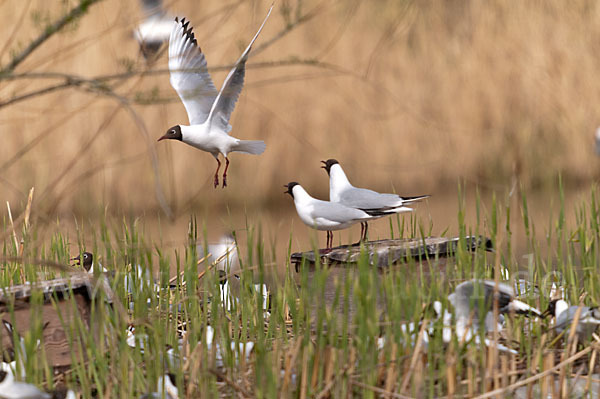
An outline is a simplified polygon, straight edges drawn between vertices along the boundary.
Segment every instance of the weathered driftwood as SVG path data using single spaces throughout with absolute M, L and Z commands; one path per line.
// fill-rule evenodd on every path
M 377 286 L 380 286 L 380 280 L 386 278 L 385 273 L 395 268 L 412 273 L 410 278 L 426 278 L 431 273 L 444 273 L 445 268 L 454 263 L 453 257 L 456 253 L 459 245 L 459 238 L 428 237 L 423 239 L 408 239 L 380 240 L 362 244 L 370 262 L 378 272 Z M 350 286 L 344 300 L 340 300 L 340 286 L 343 286 L 345 281 L 355 281 L 359 272 L 356 263 L 361 255 L 361 246 L 355 245 L 337 247 L 328 252 L 322 250 L 317 254 L 322 264 L 328 267 L 326 280 L 319 283 L 324 284 L 322 294 L 315 298 L 314 307 L 325 307 L 341 316 L 348 311 L 348 319 L 340 317 L 337 322 L 347 323 L 352 320 L 357 309 L 353 285 Z M 312 287 L 315 274 L 315 252 L 292 253 L 291 260 L 295 265 L 299 284 L 301 284 L 299 272 L 301 268 L 306 271 L 307 285 Z M 472 251 L 478 248 L 492 250 L 491 240 L 484 237 L 467 237 L 465 241 L 467 250 Z M 380 316 L 385 313 L 387 303 L 384 290 L 377 289 L 374 293 L 376 297 L 376 303 L 374 311 Z M 414 268 L 406 264 L 414 262 Z
M 419 239 L 391 239 L 366 242 L 361 245 L 341 246 L 333 248 L 329 251 L 321 249 L 318 255 L 322 264 L 348 264 L 355 263 L 360 259 L 362 246 L 367 253 L 370 264 L 379 267 L 384 267 L 411 259 L 427 259 L 442 258 L 452 256 L 456 253 L 459 243 L 459 238 L 428 237 Z M 472 251 L 478 248 L 492 251 L 492 244 L 490 239 L 480 236 L 470 236 L 465 239 L 467 249 Z M 316 256 L 314 251 L 294 253 L 291 256 L 291 261 L 295 266 L 297 272 L 299 267 L 302 263 L 303 259 L 310 264 L 315 264 Z
M 78 352 L 80 345 L 76 344 L 69 345 L 69 332 L 65 331 L 65 326 L 72 326 L 74 320 L 80 319 L 88 329 L 91 323 L 91 299 L 97 290 L 103 290 L 107 302 L 111 302 L 110 290 L 104 290 L 107 285 L 107 280 L 103 276 L 97 279 L 86 273 L 79 273 L 66 278 L 62 278 L 0 288 L 0 319 L 10 322 L 19 335 L 24 336 L 31 328 L 33 307 L 30 301 L 34 292 L 41 293 L 43 297 L 43 305 L 37 311 L 43 327 L 41 343 L 44 347 L 49 366 L 62 368 L 70 365 L 73 358 L 79 358 Z M 9 336 L 7 329 L 0 325 L 0 338 L 2 350 L 13 349 L 13 336 Z M 69 301 L 74 300 L 75 306 Z

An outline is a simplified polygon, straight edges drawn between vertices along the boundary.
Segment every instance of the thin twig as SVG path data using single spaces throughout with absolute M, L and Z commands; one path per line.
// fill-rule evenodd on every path
M 58 20 L 45 28 L 41 35 L 30 43 L 21 53 L 15 56 L 9 64 L 0 70 L 0 75 L 2 75 L 12 71 L 32 53 L 43 43 L 56 33 L 66 26 L 68 24 L 85 14 L 89 7 L 101 0 L 81 0 L 81 2 Z
M 34 191 L 34 187 L 32 187 L 29 192 L 28 199 L 25 211 L 24 222 L 24 226 L 26 230 L 28 230 L 30 226 L 30 216 L 32 208 L 33 199 Z
M 23 8 L 22 12 L 17 20 L 17 23 L 15 24 L 11 33 L 0 51 L 0 54 L 4 54 L 13 41 L 20 29 L 23 21 L 28 13 L 32 1 L 28 0 L 26 4 Z
M 592 344 L 581 351 L 570 357 L 564 361 L 558 364 L 552 368 L 521 381 L 515 383 L 506 387 L 501 388 L 493 391 L 488 392 L 475 398 L 476 399 L 484 399 L 492 397 L 502 393 L 510 391 L 538 380 L 546 376 L 551 374 L 565 366 L 569 364 L 582 357 L 594 349 L 597 349 L 596 344 Z
M 351 384 L 359 387 L 365 389 L 384 395 L 386 395 L 389 397 L 401 399 L 413 399 L 412 397 L 403 395 L 396 393 L 387 391 L 378 387 L 365 384 L 355 380 L 351 380 Z
M 231 380 L 224 374 L 218 370 L 216 369 L 209 369 L 209 373 L 210 372 L 219 378 L 223 380 L 226 384 L 230 386 L 245 397 L 250 398 L 254 396 L 242 387 Z
M 13 219 L 10 205 L 9 201 L 6 201 L 7 210 L 10 223 L 12 231 L 13 238 L 15 246 L 15 250 L 19 251 L 18 250 L 18 246 L 19 247 L 14 223 Z

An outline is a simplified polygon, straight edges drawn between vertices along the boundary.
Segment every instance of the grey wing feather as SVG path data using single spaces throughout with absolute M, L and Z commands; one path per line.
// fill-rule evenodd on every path
M 498 283 L 498 307 L 501 312 L 507 311 L 509 303 L 514 299 L 514 289 L 509 285 L 502 283 Z M 488 280 L 483 281 L 486 292 L 486 302 L 489 298 L 489 303 L 493 305 L 492 301 L 495 287 L 495 282 Z
M 209 115 L 210 120 L 220 126 L 228 133 L 231 129 L 229 124 L 229 120 L 240 94 L 244 83 L 245 71 L 245 65 L 252 46 L 262 30 L 271 13 L 273 6 L 271 6 L 266 17 L 255 35 L 224 81 L 223 85 L 214 102 Z
M 334 203 L 322 201 L 314 203 L 312 215 L 315 218 L 323 218 L 340 223 L 344 223 L 355 220 L 360 220 L 369 219 L 369 216 L 365 212 Z
M 357 208 L 366 209 L 394 208 L 402 205 L 402 200 L 398 195 L 390 194 L 382 194 L 368 189 L 355 188 L 346 190 L 340 194 L 340 202 L 345 205 Z

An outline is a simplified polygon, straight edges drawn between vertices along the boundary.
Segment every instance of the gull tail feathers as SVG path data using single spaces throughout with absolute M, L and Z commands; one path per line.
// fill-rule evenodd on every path
M 430 195 L 421 195 L 419 196 L 415 196 L 409 197 L 401 196 L 403 202 L 408 203 L 417 202 L 430 197 Z
M 391 215 L 397 213 L 409 212 L 413 211 L 413 209 L 408 207 L 396 207 L 398 208 L 376 209 L 360 209 L 362 210 L 369 215 L 375 217 L 380 216 Z
M 244 153 L 257 155 L 263 153 L 266 147 L 265 141 L 255 140 L 241 140 L 233 147 L 232 151 L 240 152 Z

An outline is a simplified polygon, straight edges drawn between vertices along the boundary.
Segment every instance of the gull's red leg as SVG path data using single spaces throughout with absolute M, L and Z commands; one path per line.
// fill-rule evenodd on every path
M 363 222 L 364 224 L 364 234 L 361 239 L 365 242 L 367 241 L 368 222 Z
M 221 164 L 220 160 L 217 157 L 216 159 L 218 163 L 218 164 L 214 177 L 214 188 L 217 188 L 219 184 L 219 181 L 218 174 Z
M 223 184 L 222 186 L 223 188 L 227 186 L 227 180 L 226 182 L 227 176 L 227 172 L 229 164 L 229 160 L 228 157 L 225 157 L 226 163 L 225 169 L 223 175 Z

